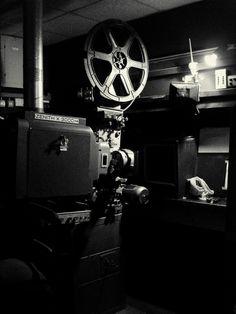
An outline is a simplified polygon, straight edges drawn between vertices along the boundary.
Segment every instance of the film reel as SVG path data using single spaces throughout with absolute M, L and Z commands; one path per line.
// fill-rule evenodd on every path
M 132 102 L 140 95 L 146 84 L 149 70 L 147 53 L 143 42 L 133 28 L 129 25 L 119 20 L 107 20 L 96 25 L 89 33 L 85 45 L 85 52 L 86 56 L 84 59 L 85 70 L 89 80 L 93 87 L 97 87 L 100 93 L 100 95 L 109 100 L 121 103 L 132 101 Z

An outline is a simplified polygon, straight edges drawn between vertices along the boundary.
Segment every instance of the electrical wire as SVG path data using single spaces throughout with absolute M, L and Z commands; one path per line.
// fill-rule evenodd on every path
M 135 98 L 129 103 L 131 104 L 127 105 L 123 110 L 122 108 L 122 112 L 124 112 L 131 107 L 131 106 L 135 100 L 137 98 Z

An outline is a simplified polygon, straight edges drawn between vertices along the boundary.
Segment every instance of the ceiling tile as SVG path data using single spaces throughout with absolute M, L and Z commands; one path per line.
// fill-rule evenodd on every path
M 159 11 L 160 10 L 166 10 L 175 8 L 180 6 L 187 5 L 191 3 L 202 1 L 203 0 L 158 0 L 160 1 L 152 0 L 135 0 L 139 3 L 142 3 L 149 6 L 154 8 Z
M 55 9 L 49 8 L 51 9 L 44 9 L 43 17 L 43 21 L 46 22 L 53 19 L 65 14 L 63 11 L 56 9 Z
M 112 18 L 116 19 L 120 19 L 124 21 L 128 21 L 152 14 L 160 10 L 168 10 L 180 6 L 204 0 L 119 0 L 44 0 L 43 6 L 44 12 L 43 17 L 44 39 L 44 43 L 47 44 L 58 42 L 69 38 L 79 36 L 85 34 L 96 24 L 101 21 Z M 9 11 L 2 11 L 0 22 L 0 32 L 6 34 L 18 36 L 22 36 L 23 32 L 22 27 L 22 22 L 23 16 L 22 11 L 22 7 L 9 6 Z M 16 0 L 1 0 L 0 5 L 0 9 L 10 2 L 16 3 Z
M 14 10 L 7 11 L 1 14 L 1 20 L 0 18 L 1 23 L 10 24 L 15 24 L 19 23 L 23 21 L 23 13 L 21 8 L 15 8 L 17 9 L 12 9 Z
M 147 15 L 154 13 L 156 10 L 150 7 L 132 0 L 127 1 L 121 0 L 105 0 L 97 2 L 93 5 L 86 8 L 80 9 L 73 12 L 79 14 L 88 18 L 94 19 L 98 21 L 102 21 L 108 19 L 122 19 L 123 21 L 127 21 L 141 17 Z
M 44 31 L 60 34 L 64 36 L 70 37 L 74 37 L 87 33 L 90 28 L 94 26 L 96 22 L 90 20 L 79 16 L 74 14 L 66 14 L 57 18 L 44 23 Z
M 59 9 L 65 12 L 67 12 L 78 9 L 84 7 L 90 6 L 90 5 L 98 2 L 103 0 L 44 0 L 44 7 L 47 8 L 54 8 Z

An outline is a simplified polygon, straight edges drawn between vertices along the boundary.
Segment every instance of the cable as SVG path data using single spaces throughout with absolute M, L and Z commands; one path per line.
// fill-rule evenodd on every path
M 122 108 L 122 112 L 124 112 L 131 107 L 131 106 L 135 100 L 137 98 L 135 98 L 129 103 L 131 104 L 127 105 L 123 110 Z

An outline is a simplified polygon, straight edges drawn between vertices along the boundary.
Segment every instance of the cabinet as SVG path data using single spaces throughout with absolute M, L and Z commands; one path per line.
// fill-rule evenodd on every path
M 2 34 L 0 38 L 1 44 L 1 87 L 12 88 L 23 88 L 23 39 L 18 37 L 8 36 Z
M 121 257 L 121 243 L 120 230 L 122 213 L 115 215 L 114 219 L 107 221 L 106 217 L 95 218 L 78 223 L 68 222 L 69 218 L 60 224 L 45 226 L 38 231 L 37 238 L 38 241 L 34 241 L 33 260 L 35 264 L 45 275 L 50 282 L 56 295 L 57 304 L 59 304 L 58 313 L 89 314 L 110 314 L 115 313 L 125 308 L 126 299 L 123 278 L 123 265 Z M 52 249 L 53 254 L 45 251 L 45 245 L 41 246 L 41 242 Z M 79 217 L 83 217 L 81 212 L 74 213 Z M 64 219 L 68 216 L 64 214 Z
M 73 279 L 74 283 L 75 305 L 75 313 L 91 314 L 94 313 L 114 313 L 125 307 L 125 297 L 123 281 L 122 268 L 120 253 L 120 229 L 121 213 L 115 216 L 114 222 L 106 223 L 106 219 L 104 217 L 99 219 L 95 225 L 89 224 L 85 229 L 81 230 L 78 229 L 78 233 L 74 240 L 77 248 L 77 252 L 80 257 L 75 269 Z

